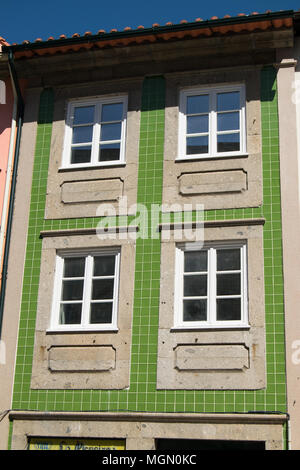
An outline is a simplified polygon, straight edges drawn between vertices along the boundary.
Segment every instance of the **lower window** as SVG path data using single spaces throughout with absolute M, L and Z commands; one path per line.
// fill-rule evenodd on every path
M 248 326 L 247 301 L 247 271 L 246 244 L 236 243 L 217 244 L 201 247 L 197 243 L 178 245 L 176 251 L 175 306 L 175 319 L 174 326 L 188 328 L 233 327 Z
M 56 261 L 56 269 L 54 295 L 52 315 L 51 329 L 67 330 L 102 329 L 117 329 L 118 290 L 120 255 L 120 250 L 105 250 L 96 252 L 58 253 Z

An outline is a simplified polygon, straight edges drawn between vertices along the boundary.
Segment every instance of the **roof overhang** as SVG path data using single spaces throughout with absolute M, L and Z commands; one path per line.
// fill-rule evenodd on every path
M 62 54 L 70 52 L 87 51 L 96 49 L 124 47 L 148 43 L 162 43 L 194 38 L 207 38 L 219 36 L 224 37 L 231 35 L 260 32 L 285 30 L 293 28 L 294 10 L 288 10 L 274 13 L 256 14 L 203 21 L 187 22 L 175 25 L 156 26 L 149 28 L 140 27 L 134 30 L 127 28 L 123 31 L 113 31 L 109 33 L 101 32 L 95 35 L 87 33 L 83 36 L 75 35 L 69 39 L 62 35 L 60 39 L 49 38 L 47 41 L 38 40 L 31 42 L 26 41 L 21 44 L 16 44 L 9 46 L 3 46 L 3 52 L 12 51 L 16 59 L 23 58 L 30 58 L 36 56 L 40 56 Z

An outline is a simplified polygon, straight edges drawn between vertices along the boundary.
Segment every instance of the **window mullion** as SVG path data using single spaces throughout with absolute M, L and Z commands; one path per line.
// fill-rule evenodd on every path
M 123 107 L 123 111 L 121 124 L 121 128 L 120 147 L 120 161 L 123 162 L 125 161 L 125 149 L 126 135 L 127 119 L 128 101 L 125 97 L 122 101 Z
M 92 153 L 91 158 L 91 163 L 93 164 L 97 164 L 98 162 L 99 157 L 100 137 L 100 126 L 101 128 L 100 121 L 102 104 L 101 103 L 97 103 L 95 107 L 95 119 L 93 131 Z
M 210 151 L 210 155 L 215 155 L 217 152 L 217 115 L 216 111 L 217 107 L 216 102 L 217 93 L 215 92 L 211 92 L 210 97 L 210 112 L 211 120 L 210 139 L 210 143 L 211 147 Z
M 115 266 L 114 281 L 113 296 L 113 300 L 112 321 L 112 325 L 113 327 L 117 327 L 117 314 L 118 302 L 119 282 L 120 262 L 120 253 L 115 254 Z
M 175 255 L 175 264 L 174 295 L 174 325 L 181 325 L 183 322 L 183 295 L 181 287 L 183 280 L 184 272 L 183 267 L 182 258 L 184 254 L 183 250 L 179 248 L 176 248 Z
M 242 310 L 241 315 L 241 321 L 245 324 L 247 324 L 249 320 L 248 319 L 248 314 L 247 310 L 248 300 L 247 279 L 247 270 L 246 268 L 247 264 L 246 258 L 247 254 L 246 249 L 246 245 L 245 245 L 241 247 L 241 306 Z
M 85 277 L 83 294 L 82 317 L 82 324 L 83 328 L 86 328 L 89 324 L 89 316 L 91 299 L 92 285 L 93 262 L 94 261 L 93 256 L 89 255 L 86 257 L 85 272 Z
M 217 287 L 216 286 L 217 282 L 216 275 L 217 268 L 216 261 L 216 249 L 214 248 L 210 248 L 209 251 L 209 283 L 210 287 L 209 298 L 209 323 L 211 324 L 215 324 L 216 322 L 216 291 Z

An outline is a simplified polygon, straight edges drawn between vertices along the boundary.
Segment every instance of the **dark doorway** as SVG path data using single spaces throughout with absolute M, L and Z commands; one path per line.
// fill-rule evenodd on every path
M 156 442 L 156 449 L 160 451 L 169 450 L 175 451 L 208 450 L 218 450 L 222 451 L 226 450 L 230 451 L 235 450 L 243 450 L 247 451 L 252 450 L 265 450 L 265 441 L 238 441 L 216 440 L 176 439 L 158 439 Z

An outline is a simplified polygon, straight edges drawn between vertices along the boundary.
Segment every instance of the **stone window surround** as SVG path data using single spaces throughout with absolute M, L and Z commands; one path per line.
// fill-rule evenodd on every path
M 32 389 L 123 389 L 129 387 L 129 376 L 133 301 L 135 254 L 135 243 L 132 239 L 125 240 L 99 239 L 96 234 L 85 235 L 79 230 L 77 235 L 75 229 L 68 237 L 54 231 L 43 238 L 40 279 L 38 297 L 34 353 L 31 383 Z M 105 330 L 56 332 L 50 330 L 51 311 L 55 273 L 56 254 L 61 250 L 79 251 L 83 249 L 95 250 L 101 248 L 120 249 L 120 274 L 117 331 L 103 331 Z
M 158 342 L 158 364 L 157 389 L 186 389 L 211 390 L 215 389 L 244 390 L 262 389 L 266 386 L 265 367 L 265 325 L 264 292 L 263 239 L 262 221 L 256 221 L 257 225 L 247 225 L 247 221 L 235 220 L 232 225 L 220 222 L 215 226 L 209 224 L 204 230 L 204 238 L 206 242 L 239 241 L 246 241 L 248 249 L 248 291 L 249 327 L 215 329 L 217 328 L 198 329 L 174 328 L 174 297 L 175 275 L 175 249 L 178 242 L 178 235 L 173 230 L 173 239 L 162 241 L 161 260 L 161 289 Z M 236 365 L 224 360 L 224 366 L 217 359 L 218 355 L 226 353 L 231 349 L 233 353 L 237 350 L 239 355 L 238 359 L 242 364 Z M 203 351 L 213 355 L 211 369 L 208 363 L 198 367 L 197 358 Z
M 59 87 L 55 89 L 51 145 L 49 164 L 45 213 L 45 219 L 69 219 L 81 217 L 96 217 L 99 204 L 110 204 L 115 210 L 117 215 L 128 215 L 124 211 L 124 205 L 120 204 L 120 198 L 127 198 L 129 208 L 136 204 L 138 169 L 139 139 L 136 138 L 139 134 L 142 88 L 142 79 L 117 80 L 94 82 L 78 86 Z M 65 134 L 65 128 L 68 110 L 68 103 L 93 98 L 105 97 L 113 99 L 123 95 L 128 96 L 128 103 L 126 121 L 126 140 L 124 161 L 110 162 L 106 165 L 98 166 L 93 165 L 66 168 L 62 168 L 62 162 Z
M 262 160 L 261 127 L 260 78 L 260 67 L 246 67 L 239 70 L 233 67 L 231 68 L 208 71 L 186 72 L 166 75 L 166 107 L 163 187 L 163 204 L 169 205 L 176 204 L 192 204 L 195 210 L 198 203 L 204 204 L 205 210 L 256 207 L 262 205 Z M 180 158 L 178 146 L 179 132 L 179 101 L 181 91 L 188 89 L 206 87 L 232 86 L 241 84 L 245 85 L 245 100 L 247 153 L 239 156 L 232 155 L 213 157 Z

